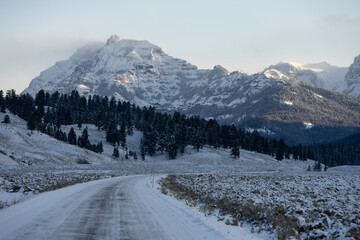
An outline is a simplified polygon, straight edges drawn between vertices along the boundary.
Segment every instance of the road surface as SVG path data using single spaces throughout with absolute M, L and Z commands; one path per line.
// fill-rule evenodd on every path
M 50 192 L 44 193 L 0 211 L 0 239 L 17 239 L 21 240 L 28 239 L 109 239 L 179 239 L 183 240 L 190 239 L 224 239 L 221 234 L 198 219 L 164 198 L 151 187 L 148 176 L 128 176 L 96 181 L 76 185 Z

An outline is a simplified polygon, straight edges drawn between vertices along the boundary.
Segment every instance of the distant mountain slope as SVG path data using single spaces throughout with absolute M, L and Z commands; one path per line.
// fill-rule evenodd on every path
M 272 69 L 276 69 L 288 75 L 296 78 L 302 81 L 321 87 L 331 90 L 336 90 L 340 88 L 345 84 L 344 79 L 345 75 L 349 68 L 347 67 L 341 67 L 333 66 L 325 62 L 318 63 L 312 64 L 307 64 L 303 65 L 295 63 L 287 63 L 282 62 L 271 66 L 264 70 Z
M 261 129 L 272 136 L 283 137 L 290 143 L 307 142 L 320 142 L 326 140 L 335 140 L 357 132 L 360 125 L 360 100 L 307 84 L 301 80 L 319 85 L 326 83 L 319 72 L 283 63 L 270 67 L 263 72 L 251 75 L 237 71 L 230 73 L 221 66 L 216 66 L 210 70 L 201 70 L 183 60 L 172 57 L 163 52 L 161 48 L 146 41 L 142 41 L 121 39 L 112 35 L 104 46 L 97 45 L 81 49 L 74 54 L 70 59 L 57 63 L 52 67 L 44 71 L 37 77 L 31 81 L 30 86 L 23 92 L 33 94 L 42 89 L 52 92 L 57 91 L 68 93 L 75 89 L 86 95 L 93 94 L 112 96 L 122 100 L 130 101 L 141 106 L 152 105 L 164 111 L 177 110 L 187 114 L 195 114 L 207 118 L 214 118 L 222 123 L 235 124 L 240 127 L 252 129 Z M 339 69 L 322 62 L 322 64 L 308 66 L 322 68 L 324 72 Z
M 353 64 L 350 66 L 349 70 L 346 75 L 345 78 L 346 85 L 341 89 L 342 92 L 346 94 L 351 95 L 355 97 L 360 98 L 360 55 L 356 57 L 355 56 Z

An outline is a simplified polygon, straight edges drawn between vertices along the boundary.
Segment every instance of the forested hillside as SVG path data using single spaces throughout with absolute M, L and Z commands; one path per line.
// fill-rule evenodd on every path
M 329 151 L 329 146 L 321 146 L 317 145 L 305 146 L 301 145 L 295 146 L 289 146 L 281 139 L 269 139 L 262 136 L 256 131 L 246 132 L 240 129 L 236 129 L 234 125 L 220 125 L 215 119 L 206 120 L 197 116 L 187 116 L 175 111 L 173 114 L 161 113 L 153 107 L 140 107 L 129 102 L 117 101 L 115 97 L 109 98 L 96 95 L 87 98 L 74 91 L 69 95 L 56 92 L 51 94 L 41 90 L 37 93 L 35 99 L 29 94 L 17 95 L 14 90 L 8 90 L 5 96 L 0 90 L 0 104 L 2 112 L 9 111 L 27 121 L 28 129 L 32 131 L 40 131 L 65 142 L 100 153 L 102 152 L 102 142 L 90 143 L 88 139 L 88 133 L 86 127 L 80 136 L 76 136 L 74 129 L 64 133 L 61 126 L 66 125 L 77 124 L 80 128 L 82 124 L 95 124 L 99 131 L 106 131 L 106 140 L 114 145 L 114 156 L 119 147 L 126 149 L 126 136 L 132 135 L 134 129 L 142 132 L 143 136 L 138 151 L 143 160 L 147 154 L 151 156 L 160 153 L 166 153 L 169 159 L 175 159 L 178 154 L 183 154 L 186 146 L 191 145 L 198 151 L 205 146 L 216 148 L 230 148 L 232 157 L 238 158 L 240 154 L 240 148 L 266 154 L 273 156 L 278 160 L 285 158 L 297 160 L 315 159 L 330 166 L 349 164 L 359 164 L 359 144 L 348 145 L 340 149 Z

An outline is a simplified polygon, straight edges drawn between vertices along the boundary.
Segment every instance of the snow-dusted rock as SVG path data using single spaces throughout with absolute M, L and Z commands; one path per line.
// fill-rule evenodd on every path
M 360 98 L 360 55 L 358 55 L 358 56 L 354 58 L 354 62 L 353 63 L 350 67 L 345 77 L 346 86 L 343 88 L 343 92 L 346 94 L 348 94 L 358 98 Z
M 280 63 L 271 66 L 264 70 L 266 71 L 275 69 L 279 71 L 295 78 L 302 81 L 321 87 L 332 90 L 340 91 L 338 89 L 342 87 L 345 84 L 344 79 L 346 73 L 348 69 L 347 67 L 341 67 L 333 66 L 325 62 L 318 63 L 312 64 L 305 64 L 280 62 Z

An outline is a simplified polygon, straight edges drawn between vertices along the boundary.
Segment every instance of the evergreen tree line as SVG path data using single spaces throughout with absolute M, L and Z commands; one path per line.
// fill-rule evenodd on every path
M 126 149 L 126 135 L 133 135 L 133 128 L 144 133 L 140 145 L 140 157 L 145 160 L 145 155 L 153 155 L 166 152 L 170 159 L 174 159 L 185 151 L 185 147 L 190 145 L 198 151 L 205 146 L 216 148 L 231 149 L 231 155 L 236 158 L 240 156 L 240 148 L 274 156 L 278 161 L 285 158 L 299 160 L 314 159 L 330 165 L 333 158 L 333 165 L 345 164 L 338 153 L 342 152 L 354 156 L 359 156 L 359 145 L 350 147 L 350 145 L 340 146 L 341 151 L 327 151 L 326 155 L 322 154 L 324 149 L 328 150 L 333 147 L 329 145 L 288 146 L 283 139 L 269 139 L 260 135 L 257 131 L 249 132 L 239 130 L 233 125 L 219 125 L 217 121 L 212 119 L 206 120 L 197 116 L 186 116 L 177 112 L 170 114 L 158 112 L 154 107 L 140 107 L 125 101 L 118 101 L 113 97 L 109 98 L 96 95 L 87 98 L 74 91 L 69 95 L 56 92 L 51 94 L 41 90 L 36 94 L 35 99 L 28 94 L 16 95 L 15 90 L 9 90 L 4 97 L 0 90 L 0 109 L 8 108 L 10 112 L 19 116 L 28 122 L 28 127 L 31 131 L 36 129 L 59 139 L 74 144 L 76 139 L 76 144 L 82 147 L 102 153 L 102 143 L 92 145 L 88 141 L 88 131 L 84 129 L 82 135 L 77 138 L 71 130 L 67 134 L 61 131 L 61 125 L 77 124 L 79 128 L 83 124 L 95 124 L 98 129 L 106 132 L 106 141 L 114 145 L 114 155 L 118 156 L 117 148 L 120 146 Z M 352 160 L 354 164 L 359 164 L 358 160 Z M 355 157 L 350 159 L 359 159 Z
M 60 117 L 54 117 L 49 105 L 50 101 L 45 101 L 45 96 L 49 97 L 50 95 L 41 90 L 34 99 L 29 94 L 17 96 L 14 90 L 8 90 L 4 99 L 3 92 L 0 90 L 0 111 L 4 113 L 7 107 L 11 113 L 17 115 L 27 121 L 27 128 L 32 131 L 37 130 L 50 136 L 73 145 L 77 145 L 80 147 L 88 149 L 97 153 L 103 153 L 103 144 L 101 141 L 96 144 L 91 144 L 89 140 L 88 129 L 86 128 L 83 130 L 81 136 L 77 137 L 74 129 L 72 127 L 68 133 L 62 131 L 61 126 L 65 122 L 61 122 Z M 4 123 L 9 123 L 10 121 L 9 116 L 5 115 Z M 51 108 L 55 110 L 55 104 Z M 45 112 L 45 106 L 47 106 L 47 110 Z M 69 124 L 74 123 L 69 120 Z
M 314 158 L 313 158 L 327 166 L 331 167 L 343 165 L 360 165 L 360 142 L 356 143 L 346 143 L 322 144 L 310 145 L 306 147 L 311 150 L 314 154 Z

